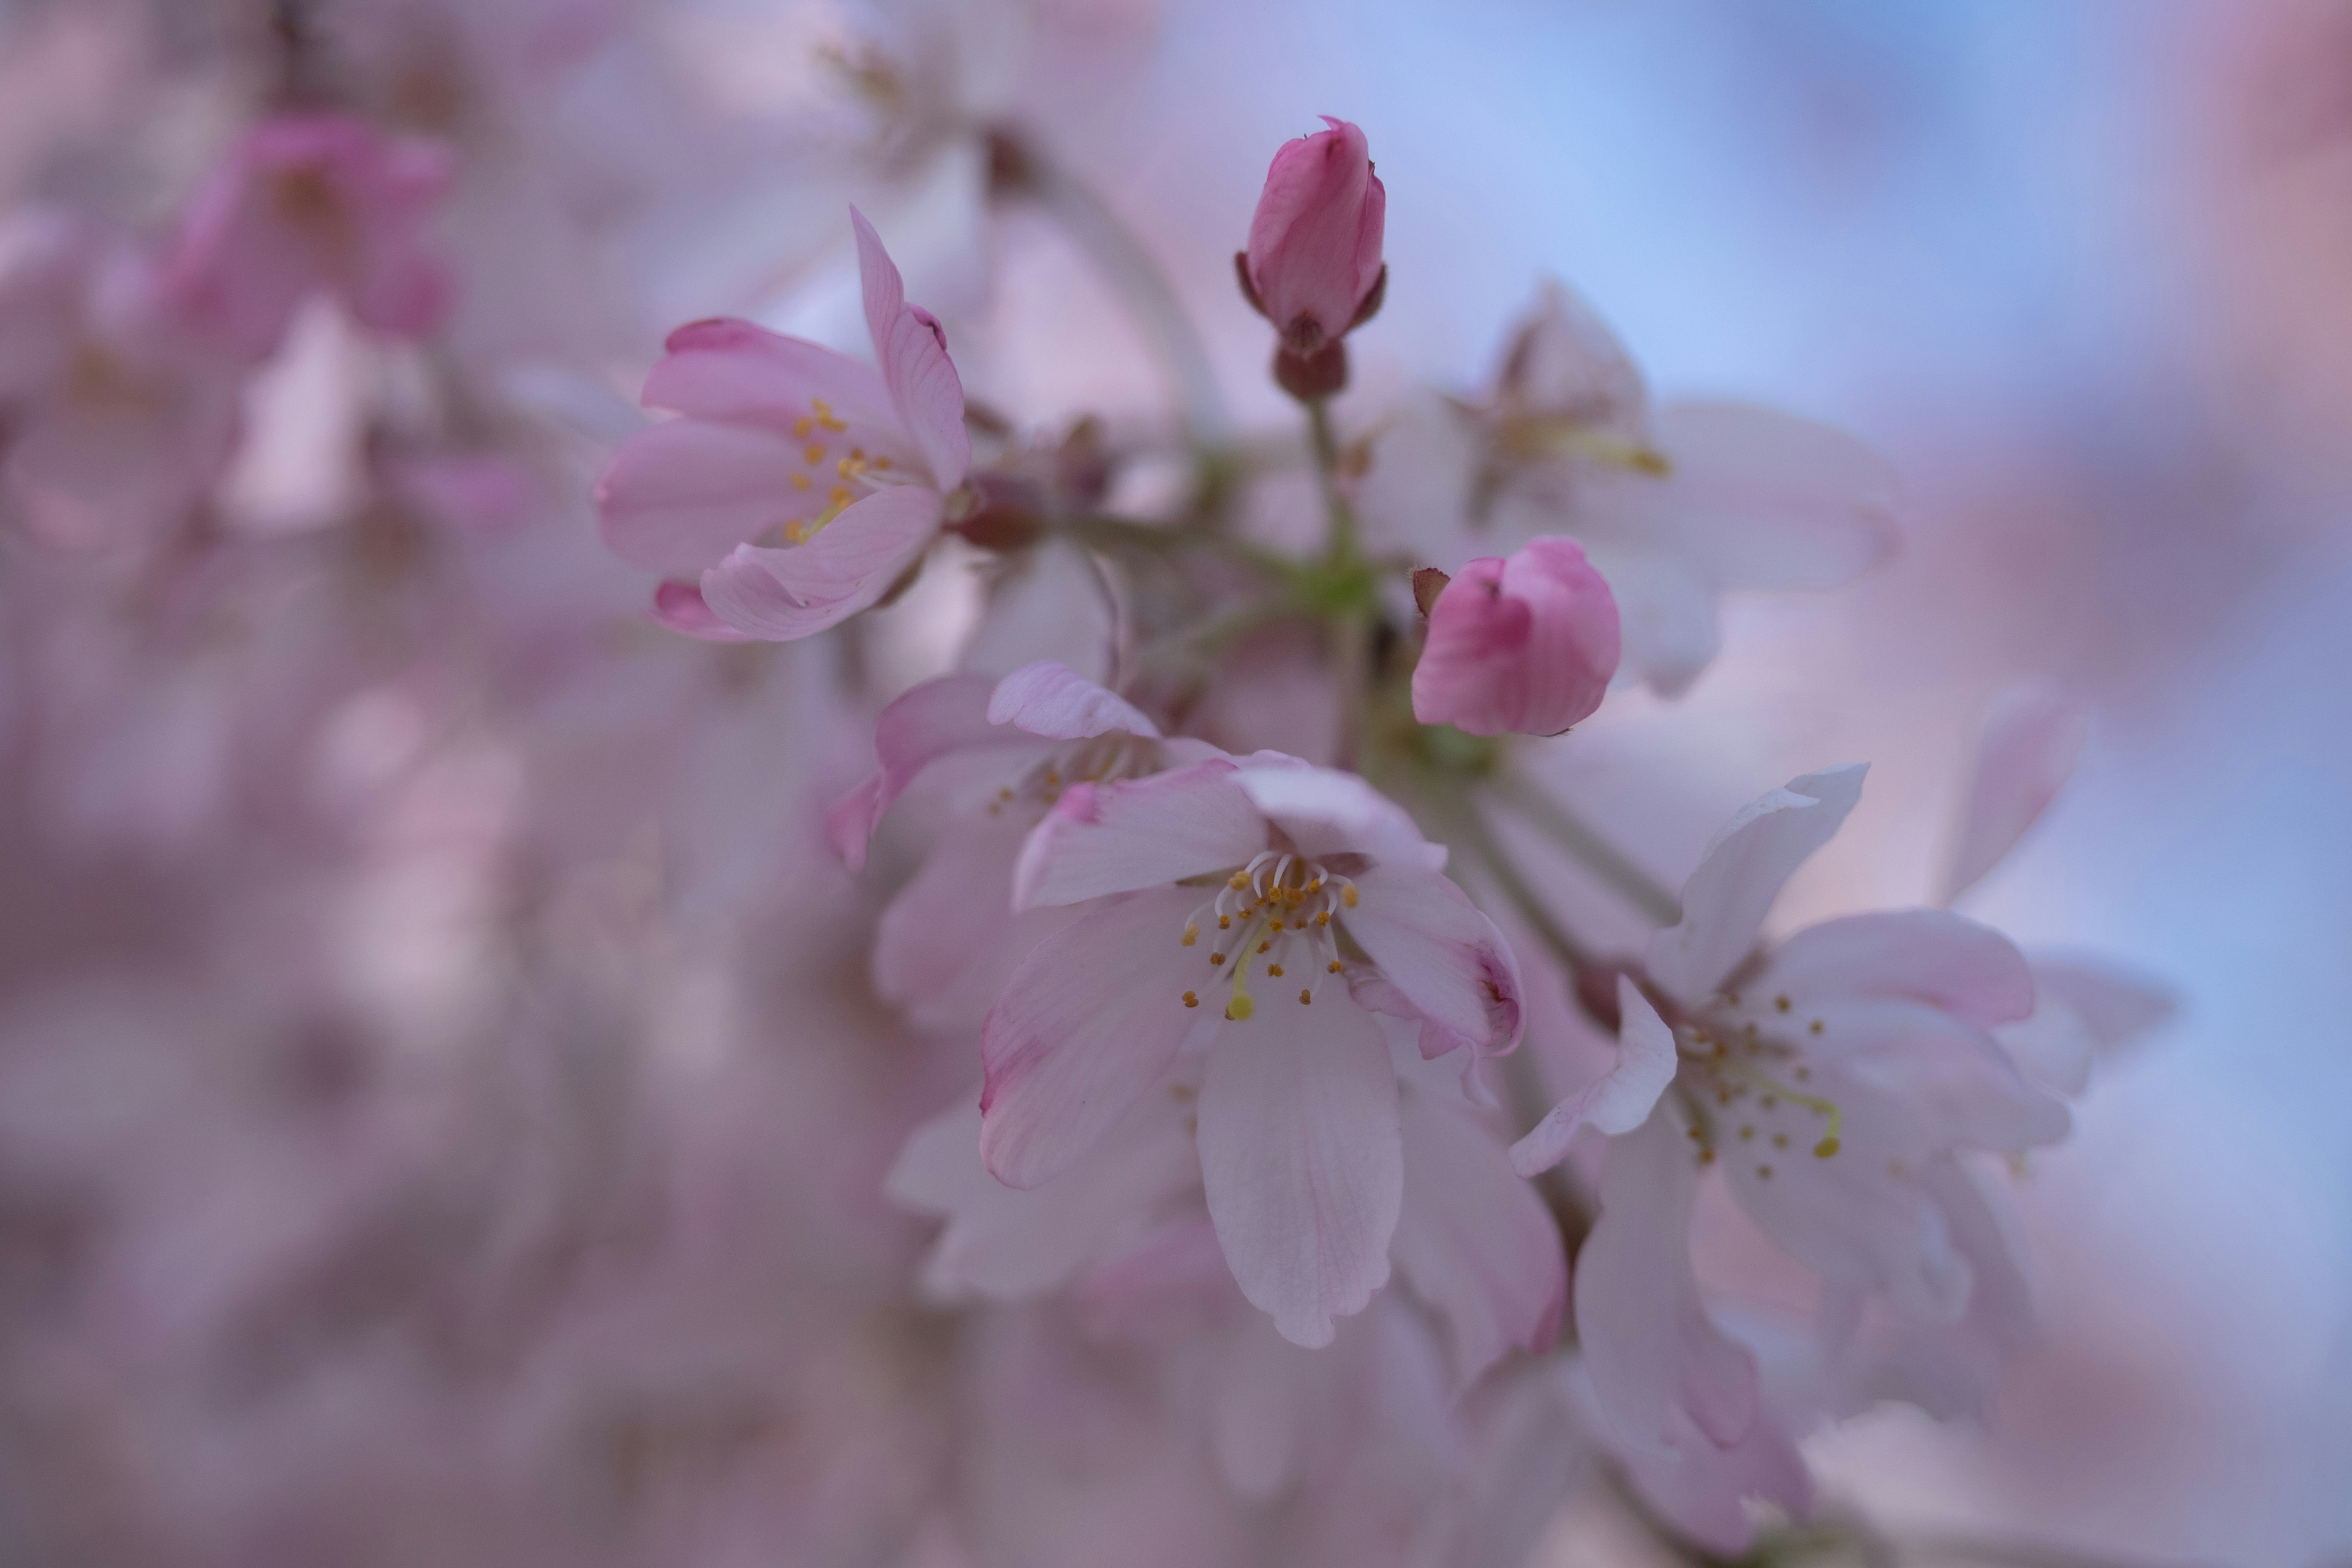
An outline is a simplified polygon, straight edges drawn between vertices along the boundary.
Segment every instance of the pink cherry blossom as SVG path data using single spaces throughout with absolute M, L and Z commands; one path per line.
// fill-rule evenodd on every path
M 1429 611 L 1427 637 L 1411 685 L 1415 717 L 1424 723 L 1446 723 L 1475 735 L 1561 733 L 1596 710 L 1617 668 L 1620 640 L 1617 609 L 1607 584 L 1571 540 L 1544 537 L 1534 541 L 1507 560 L 1486 557 L 1468 562 L 1450 581 Z
M 37 217 L 18 225 L 0 272 L 0 486 L 32 531 L 53 544 L 84 548 L 153 540 L 187 518 L 212 489 L 228 460 L 237 432 L 239 369 L 235 363 L 177 331 L 162 306 L 152 264 L 67 220 Z
M 277 349 L 299 306 L 316 293 L 333 293 L 362 324 L 392 336 L 421 336 L 437 326 L 452 300 L 452 277 L 427 244 L 425 230 L 452 176 L 449 158 L 436 144 L 386 137 L 364 121 L 341 113 L 286 113 L 256 125 L 225 160 L 186 213 L 166 266 L 170 295 L 185 320 L 250 359 L 262 359 Z
M 1306 356 L 1345 335 L 1373 298 L 1381 280 L 1385 188 L 1373 171 L 1363 132 L 1353 123 L 1325 116 L 1328 131 L 1286 142 L 1274 158 L 1250 227 L 1243 270 L 1257 304 L 1280 334 L 1287 352 Z
M 656 618 L 688 636 L 789 641 L 824 631 L 872 605 L 929 549 L 971 461 L 961 386 L 936 318 L 904 300 L 902 279 L 870 225 L 853 209 L 867 321 L 879 371 L 820 345 L 732 320 L 698 322 L 674 332 L 645 387 L 645 403 L 682 416 L 636 434 L 616 454 L 596 491 L 605 542 L 629 563 L 672 577 L 656 600 Z
M 880 714 L 874 737 L 879 770 L 834 807 L 825 825 L 830 842 L 852 868 L 864 866 L 870 837 L 901 794 L 936 779 L 950 796 L 947 816 L 919 869 L 885 909 L 874 937 L 873 971 L 877 992 L 926 1026 L 978 1026 L 1013 964 L 1072 918 L 1062 909 L 1013 912 L 1013 875 L 1024 838 L 1068 789 L 1157 773 L 1174 763 L 1197 761 L 1213 752 L 1199 741 L 1163 739 L 1150 719 L 1122 700 L 1057 664 L 1040 660 L 993 682 L 968 672 L 941 677 L 908 691 Z
M 1419 1018 L 1425 1052 L 1509 1050 L 1521 1032 L 1517 963 L 1497 931 L 1440 871 L 1443 858 L 1403 813 L 1355 777 L 1266 753 L 1238 763 L 1219 756 L 1149 778 L 1071 787 L 1027 839 L 1014 879 L 1015 907 L 1078 906 L 1084 918 L 1016 969 L 983 1027 L 982 1152 L 993 1173 L 1016 1187 L 1045 1183 L 1098 1142 L 1194 1037 L 1209 1054 L 1200 1100 L 1201 1150 L 1210 1212 L 1244 1291 L 1299 1343 L 1325 1342 L 1334 1318 L 1359 1310 L 1384 1281 L 1403 1188 L 1396 1084 L 1380 1023 L 1353 993 L 1377 987 L 1382 1012 L 1404 1006 Z

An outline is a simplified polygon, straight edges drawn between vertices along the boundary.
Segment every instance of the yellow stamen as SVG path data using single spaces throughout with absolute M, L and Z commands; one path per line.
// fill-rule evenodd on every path
M 1188 990 L 1183 994 L 1182 998 L 1184 1005 L 1189 1008 L 1197 1007 L 1199 1004 L 1196 993 Z
M 821 464 L 824 460 L 827 449 L 821 444 L 811 443 L 804 447 L 803 453 L 805 462 L 812 467 Z
M 796 417 L 793 428 L 794 438 L 805 441 L 812 435 L 814 428 L 814 419 L 807 416 Z

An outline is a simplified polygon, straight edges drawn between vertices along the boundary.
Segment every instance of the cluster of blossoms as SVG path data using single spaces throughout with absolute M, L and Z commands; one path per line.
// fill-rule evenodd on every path
M 1989 725 L 1939 904 L 1765 934 L 1780 887 L 1857 805 L 1864 769 L 1833 765 L 1764 793 L 1719 831 L 1676 894 L 1546 782 L 1544 760 L 1629 685 L 1675 697 L 1715 658 L 1722 593 L 1837 586 L 1894 549 L 1889 476 L 1844 435 L 1748 406 L 1653 404 L 1630 357 L 1573 295 L 1546 284 L 1485 390 L 1351 397 L 1349 350 L 1388 298 L 1387 198 L 1361 129 L 1339 119 L 1276 150 L 1235 268 L 1295 425 L 1237 441 L 1203 349 L 1141 247 L 1010 107 L 1055 78 L 1050 20 L 975 6 L 892 7 L 854 43 L 804 41 L 839 92 L 772 141 L 697 113 L 697 86 L 644 66 L 690 7 L 602 0 L 342 0 L 226 6 L 204 27 L 129 1 L 28 11 L 8 42 L 31 53 L 135 37 L 155 79 L 234 102 L 193 178 L 125 106 L 110 179 L 75 145 L 20 203 L 0 264 L 0 689 L 12 955 L 0 971 L 0 1452 L 15 1476 L 0 1531 L 31 1562 L 1519 1564 L 1569 1507 L 1607 1507 L 1683 1561 L 1872 1546 L 1866 1524 L 1816 1513 L 1801 1438 L 1888 1399 L 1965 1416 L 2032 1326 L 1998 1173 L 2063 1136 L 2095 1061 L 2162 1016 L 2162 993 L 2100 961 L 2029 953 L 1950 908 L 2029 828 L 2071 771 L 2084 714 L 2054 692 L 2024 691 Z M 1020 203 L 1060 222 L 1168 362 L 1168 414 L 1044 426 L 970 396 L 950 321 L 912 301 L 885 231 L 971 247 L 908 216 L 953 175 L 965 224 Z M 1806 1311 L 1764 1310 L 1695 1254 L 1695 1215 L 1727 1194 L 1805 1284 Z M 870 357 L 769 329 L 794 276 L 852 257 Z M 1603 898 L 1650 926 L 1641 952 L 1604 952 L 1570 913 Z M 746 240 L 739 216 L 782 181 L 796 232 Z M 612 123 L 677 139 L 611 158 Z

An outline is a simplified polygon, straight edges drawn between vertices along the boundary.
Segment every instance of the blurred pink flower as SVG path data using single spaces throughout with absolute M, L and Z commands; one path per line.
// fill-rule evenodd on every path
M 1521 1032 L 1517 966 L 1498 931 L 1440 871 L 1444 851 L 1424 841 L 1410 817 L 1358 778 L 1265 752 L 1240 764 L 1218 757 L 1151 778 L 1069 788 L 1024 845 L 1014 882 L 1014 907 L 1083 906 L 1087 916 L 1016 969 L 983 1027 L 982 1155 L 1000 1180 L 1024 1188 L 1048 1180 L 1105 1138 L 1198 1030 L 1209 1051 L 1199 1106 L 1199 1143 L 1211 1215 L 1244 1292 L 1299 1344 L 1328 1343 L 1334 1318 L 1359 1310 L 1385 1280 L 1403 1184 L 1394 1069 L 1375 1012 L 1412 1014 L 1432 1058 L 1465 1045 L 1475 1056 L 1510 1049 Z M 1262 1020 L 1248 984 L 1253 970 L 1281 986 Z M 1348 987 L 1336 1002 L 1310 1005 L 1341 974 Z M 1371 962 L 1342 959 L 1342 935 Z
M 315 293 L 334 293 L 362 324 L 389 335 L 413 338 L 438 325 L 452 300 L 453 279 L 425 242 L 424 231 L 446 190 L 453 172 L 449 155 L 435 142 L 388 138 L 363 121 L 340 113 L 287 113 L 261 122 L 247 134 L 199 193 L 184 217 L 166 266 L 169 293 L 184 319 L 252 360 L 266 358 L 278 347 L 298 309 Z
M 1423 723 L 1445 723 L 1476 735 L 1561 733 L 1596 710 L 1618 667 L 1620 630 L 1616 605 L 1607 585 L 1573 541 L 1548 537 L 1535 540 L 1507 559 L 1483 557 L 1466 563 L 1440 594 L 1429 611 L 1427 637 L 1411 682 L 1414 716 Z
M 34 532 L 53 544 L 85 548 L 152 540 L 184 519 L 209 492 L 229 458 L 238 427 L 240 367 L 176 331 L 161 307 L 153 269 L 142 256 L 110 247 L 71 223 L 36 217 L 20 225 L 0 268 L 0 485 Z
M 902 279 L 870 225 L 853 208 L 867 322 L 879 372 L 825 347 L 730 319 L 694 323 L 673 333 L 645 389 L 645 403 L 684 416 L 638 433 L 622 447 L 597 488 L 604 541 L 629 563 L 667 574 L 698 573 L 698 583 L 667 582 L 656 595 L 655 617 L 677 631 L 714 640 L 794 640 L 825 629 L 876 603 L 929 549 L 971 461 L 961 385 L 936 318 L 904 300 Z M 749 542 L 774 533 L 779 546 Z
M 1356 501 L 1371 535 L 1444 571 L 1547 534 L 1572 536 L 1610 586 L 1621 615 L 1626 670 L 1664 695 L 1679 695 L 1713 659 L 1719 645 L 1717 602 L 1727 589 L 1799 590 L 1840 586 L 1885 561 L 1895 547 L 1893 475 L 1878 457 L 1849 436 L 1812 422 L 1740 404 L 1679 403 L 1654 408 L 1641 373 L 1602 321 L 1561 286 L 1547 283 L 1536 311 L 1517 331 L 1488 398 L 1475 406 L 1430 394 L 1409 400 L 1380 427 Z

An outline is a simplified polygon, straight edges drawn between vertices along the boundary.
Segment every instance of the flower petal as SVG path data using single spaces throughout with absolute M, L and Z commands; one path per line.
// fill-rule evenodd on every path
M 876 928 L 871 959 L 876 991 L 921 1028 L 977 1028 L 1021 960 L 1078 917 L 1073 910 L 1038 910 L 1016 917 L 1010 912 L 1012 870 L 1024 835 L 1017 821 L 985 818 L 955 826 L 934 847 L 919 872 L 887 904 Z
M 1172 1101 L 1140 1104 L 1122 1126 L 1122 1133 L 1055 1181 L 1029 1193 L 1008 1187 L 989 1173 L 979 1153 L 982 1115 L 976 1106 L 959 1105 L 914 1131 L 886 1180 L 885 1192 L 903 1207 L 946 1216 L 948 1223 L 925 1262 L 925 1289 L 946 1300 L 975 1294 L 1001 1300 L 1017 1300 L 1046 1293 L 1066 1284 L 1154 1203 L 1190 1185 L 1197 1167 L 1185 1121 Z
M 1565 1159 L 1574 1132 L 1586 1123 L 1612 1137 L 1630 1132 L 1646 1119 L 1675 1073 L 1677 1056 L 1674 1034 L 1628 975 L 1618 978 L 1621 1052 L 1617 1065 L 1595 1081 L 1556 1104 L 1538 1125 L 1510 1147 L 1511 1166 L 1519 1175 L 1530 1177 Z
M 1185 1007 L 1179 973 L 1179 936 L 1196 895 L 1169 888 L 1105 900 L 1057 941 L 1033 952 L 1014 973 L 982 1026 L 982 1050 L 985 1070 L 982 1151 L 990 1170 L 1009 1185 L 1028 1189 L 1051 1179 L 1099 1142 L 1162 1074 L 1195 1025 L 1216 1010 Z
M 1673 1118 L 1658 1113 L 1634 1131 L 1611 1142 L 1601 1186 L 1600 1216 L 1579 1254 L 1573 1285 L 1578 1334 L 1601 1408 L 1621 1441 L 1638 1451 L 1665 1456 L 1693 1448 L 1693 1430 L 1718 1448 L 1737 1445 L 1757 1419 L 1759 1395 L 1753 1354 L 1716 1328 L 1699 1296 L 1687 1236 L 1696 1188 L 1696 1161 Z
M 963 481 L 970 463 L 970 441 L 964 420 L 964 401 L 960 378 L 947 352 L 943 331 L 929 312 L 906 304 L 901 276 L 868 221 L 853 206 L 851 214 L 857 244 L 866 316 L 884 382 L 903 425 L 919 451 L 937 489 L 951 490 Z
M 877 370 L 829 348 L 734 319 L 713 319 L 681 326 L 667 338 L 665 357 L 650 371 L 641 396 L 644 405 L 719 424 L 756 426 L 800 440 L 847 447 L 849 438 L 902 460 L 918 456 L 900 430 L 887 390 Z M 820 399 L 849 432 L 823 431 L 814 423 Z
M 835 807 L 826 821 L 827 839 L 853 870 L 863 867 L 868 841 L 887 810 L 925 768 L 950 753 L 987 747 L 1035 744 L 1030 739 L 990 723 L 986 712 L 991 684 L 983 678 L 958 672 L 922 682 L 892 701 L 877 719 L 875 746 L 879 771 Z
M 784 438 L 758 429 L 677 420 L 645 427 L 623 444 L 595 488 L 602 538 L 613 552 L 635 567 L 667 574 L 699 574 L 737 546 L 788 521 L 792 514 L 790 479 L 798 470 L 799 456 Z
M 1843 585 L 1892 557 L 1900 541 L 1894 519 L 1896 481 L 1889 465 L 1862 442 L 1830 426 L 1770 410 L 1735 404 L 1688 403 L 1665 406 L 1654 416 L 1655 441 L 1672 467 L 1665 482 L 1639 485 L 1661 530 L 1719 586 L 1775 590 L 1830 588 Z
M 1391 983 L 1421 1013 L 1455 1042 L 1486 1055 L 1507 1051 L 1517 1044 L 1525 1021 L 1517 957 L 1492 921 L 1450 880 L 1438 872 L 1381 864 L 1355 879 L 1360 901 L 1339 916 L 1340 922 Z
M 1953 903 L 2002 860 L 2046 809 L 2072 775 L 2089 730 L 2089 710 L 2047 684 L 2031 683 L 2010 692 L 1989 717 L 1979 744 L 1944 886 L 1943 903 Z
M 1870 913 L 1824 921 L 1797 933 L 1778 946 L 1754 988 L 1759 994 L 1787 994 L 1801 1008 L 1814 1001 L 1850 996 L 1906 998 L 1927 1004 L 1989 1027 L 2024 1019 L 2034 1008 L 2034 981 L 2024 956 L 2000 931 L 1942 910 L 1919 909 Z
M 740 643 L 753 640 L 718 618 L 704 600 L 698 584 L 667 580 L 656 585 L 649 616 L 657 625 L 698 640 L 723 643 Z
M 933 491 L 911 486 L 897 486 L 876 492 L 848 508 L 806 543 L 778 550 L 740 544 L 725 561 L 702 574 L 703 597 L 719 618 L 752 637 L 778 641 L 796 640 L 831 627 L 875 603 L 933 542 L 941 515 L 941 498 Z
M 1241 866 L 1267 845 L 1265 821 L 1234 783 L 1234 765 L 1221 756 L 1141 779 L 1071 785 L 1029 837 L 1014 875 L 1014 908 L 1071 903 L 1118 892 L 1156 887 Z
M 1654 939 L 1649 956 L 1649 973 L 1672 995 L 1691 1002 L 1709 996 L 1753 949 L 1769 910 L 1794 869 L 1832 837 L 1858 800 L 1867 764 L 1850 764 L 1802 776 L 1746 805 L 1711 841 L 1682 892 L 1683 921 Z
M 1444 866 L 1445 847 L 1427 842 L 1411 816 L 1355 773 L 1308 765 L 1279 753 L 1261 753 L 1247 760 L 1234 780 L 1261 811 L 1288 834 L 1301 854 L 1313 858 L 1349 852 L 1362 853 L 1382 864 L 1436 870 Z
M 1207 1201 L 1222 1247 L 1245 1297 L 1271 1316 L 1283 1337 L 1312 1349 L 1331 1342 L 1336 1319 L 1361 1310 L 1390 1277 L 1389 1247 L 1402 1206 L 1403 1170 L 1396 1081 L 1379 1027 L 1360 1008 L 1344 1005 L 1280 1009 L 1266 1018 L 1222 1028 L 1211 1049 L 1199 1106 L 1199 1147 Z
M 991 724 L 1008 724 L 1032 734 L 1064 740 L 1086 739 L 1117 731 L 1155 739 L 1160 732 L 1149 718 L 1120 698 L 1056 662 L 1042 659 L 1011 672 L 998 683 L 989 701 L 987 715 Z
M 1515 1175 L 1498 1141 L 1465 1106 L 1410 1089 L 1401 1097 L 1405 1194 L 1391 1252 L 1408 1286 L 1445 1318 L 1455 1376 L 1466 1387 L 1513 1346 L 1540 1353 L 1551 1344 L 1564 1310 L 1567 1275 L 1559 1230 L 1533 1188 Z

